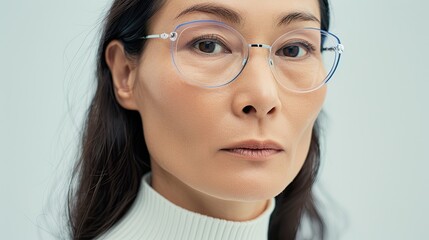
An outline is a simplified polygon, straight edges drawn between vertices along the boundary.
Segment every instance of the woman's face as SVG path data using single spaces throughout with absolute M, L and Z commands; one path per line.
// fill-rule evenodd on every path
M 243 71 L 236 80 L 226 86 L 215 88 L 204 88 L 187 83 L 177 72 L 171 60 L 169 40 L 152 39 L 147 41 L 144 51 L 138 62 L 135 75 L 134 94 L 137 110 L 141 115 L 145 138 L 150 154 L 153 171 L 153 185 L 159 191 L 172 198 L 185 195 L 208 199 L 213 199 L 246 202 L 262 201 L 276 196 L 294 179 L 304 163 L 309 147 L 313 125 L 321 109 L 325 96 L 326 86 L 309 93 L 294 93 L 282 87 L 275 79 L 267 62 L 268 49 L 250 48 L 249 60 Z M 178 24 L 196 19 L 210 19 L 225 22 L 241 33 L 248 43 L 261 43 L 270 44 L 285 32 L 304 27 L 320 27 L 320 22 L 297 18 L 278 27 L 279 19 L 293 12 L 311 14 L 320 20 L 318 0 L 270 0 L 264 4 L 257 0 L 240 1 L 214 0 L 210 1 L 198 0 L 176 0 L 167 2 L 151 21 L 150 34 L 169 32 Z M 216 10 L 209 13 L 196 8 L 184 14 L 179 14 L 186 9 L 206 3 L 237 12 L 241 17 L 241 23 L 232 23 L 223 11 Z

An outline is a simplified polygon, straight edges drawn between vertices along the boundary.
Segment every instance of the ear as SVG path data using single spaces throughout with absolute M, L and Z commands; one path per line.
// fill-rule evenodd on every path
M 137 67 L 135 62 L 126 55 L 123 45 L 120 41 L 116 40 L 112 40 L 108 45 L 105 52 L 105 59 L 108 66 L 110 70 L 114 87 L 115 96 L 118 102 L 123 108 L 131 110 L 136 110 L 137 106 L 134 92 L 133 91 L 134 81 L 136 76 L 136 72 Z

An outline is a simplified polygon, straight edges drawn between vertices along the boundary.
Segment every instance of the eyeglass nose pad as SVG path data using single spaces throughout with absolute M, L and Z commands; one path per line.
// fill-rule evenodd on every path
M 268 59 L 268 63 L 271 68 L 274 64 L 272 59 L 270 59 L 272 58 Z

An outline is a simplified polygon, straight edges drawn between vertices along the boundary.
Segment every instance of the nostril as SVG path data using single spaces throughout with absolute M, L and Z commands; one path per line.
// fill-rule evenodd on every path
M 246 105 L 248 106 L 245 106 L 242 110 L 243 113 L 248 114 L 252 112 L 255 113 L 257 112 L 256 108 L 251 105 Z M 273 114 L 276 110 L 276 108 L 274 107 L 270 109 L 267 113 L 268 115 Z
M 249 105 L 245 106 L 242 110 L 243 112 L 247 114 L 251 112 L 253 110 L 256 112 L 255 108 L 253 106 Z
M 268 114 L 272 114 L 276 111 L 276 107 L 273 107 L 268 113 Z

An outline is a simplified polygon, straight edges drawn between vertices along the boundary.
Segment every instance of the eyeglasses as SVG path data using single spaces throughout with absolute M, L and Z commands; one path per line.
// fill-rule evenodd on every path
M 242 35 L 233 28 L 224 23 L 212 20 L 197 20 L 183 23 L 175 27 L 171 33 L 148 35 L 140 39 L 163 39 L 171 41 L 171 54 L 173 63 L 182 78 L 191 83 L 202 87 L 211 88 L 221 87 L 230 83 L 238 77 L 248 62 L 250 48 L 264 48 L 269 50 L 267 62 L 270 67 L 275 78 L 280 84 L 291 91 L 300 92 L 309 92 L 319 88 L 329 81 L 336 69 L 344 48 L 338 37 L 331 33 L 317 28 L 306 28 L 290 31 L 281 36 L 271 45 L 257 43 L 253 44 L 248 44 Z

